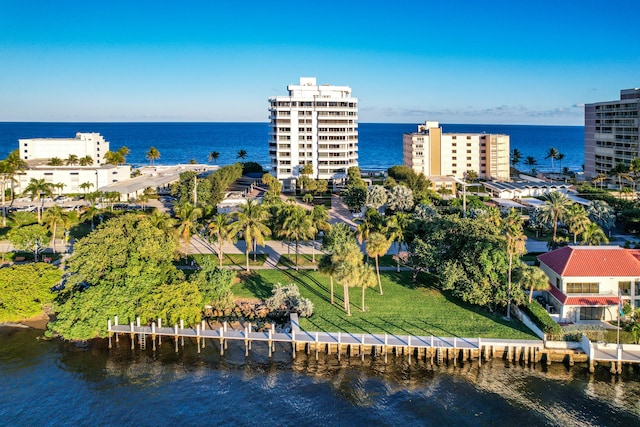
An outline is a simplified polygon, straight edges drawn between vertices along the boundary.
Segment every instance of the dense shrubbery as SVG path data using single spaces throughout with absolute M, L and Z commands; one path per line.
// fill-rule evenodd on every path
M 313 313 L 313 303 L 308 299 L 300 296 L 299 290 L 296 284 L 292 283 L 283 286 L 279 283 L 274 286 L 272 292 L 272 296 L 265 301 L 268 308 L 272 311 L 276 311 L 297 312 L 300 317 L 310 317 Z
M 554 321 L 546 310 L 536 301 L 532 300 L 530 303 L 526 301 L 522 303 L 521 308 L 540 329 L 546 334 L 549 339 L 561 339 L 564 334 L 562 328 Z
M 33 264 L 17 265 L 0 269 L 0 322 L 15 322 L 36 315 L 42 311 L 45 305 L 51 302 L 54 296 L 49 289 L 61 280 L 62 271 L 55 266 L 43 263 L 35 263 Z

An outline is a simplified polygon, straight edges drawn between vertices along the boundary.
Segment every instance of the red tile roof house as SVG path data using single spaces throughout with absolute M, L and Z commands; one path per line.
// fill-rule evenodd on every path
M 538 256 L 540 267 L 549 278 L 550 286 L 548 291 L 550 302 L 555 308 L 562 322 L 577 322 L 591 320 L 618 320 L 619 289 L 622 296 L 623 303 L 628 301 L 633 307 L 640 308 L 640 251 L 622 248 L 617 246 L 567 246 Z

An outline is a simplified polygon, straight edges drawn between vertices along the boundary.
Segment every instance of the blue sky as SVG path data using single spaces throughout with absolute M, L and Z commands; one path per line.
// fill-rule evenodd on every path
M 0 0 L 0 121 L 267 121 L 268 96 L 287 95 L 286 85 L 298 82 L 300 76 L 317 77 L 319 84 L 349 85 L 360 102 L 360 122 L 418 123 L 428 119 L 448 123 L 551 124 L 583 125 L 583 103 L 618 99 L 620 89 L 640 86 L 637 18 L 640 14 L 640 1 L 619 0 L 533 1 L 401 1 L 202 1 L 164 2 L 136 1 L 64 1 Z

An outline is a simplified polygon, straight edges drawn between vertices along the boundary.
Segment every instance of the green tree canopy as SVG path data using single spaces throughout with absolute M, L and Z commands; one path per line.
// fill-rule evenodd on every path
M 68 339 L 87 339 L 97 337 L 105 337 L 107 332 L 106 320 L 117 315 L 124 322 L 134 321 L 135 317 L 142 314 L 141 305 L 158 286 L 180 284 L 184 279 L 184 275 L 173 264 L 178 245 L 174 234 L 167 234 L 155 226 L 147 217 L 131 213 L 115 217 L 102 224 L 93 232 L 75 244 L 73 255 L 67 261 L 69 276 L 66 289 L 55 300 L 56 320 L 48 325 L 50 330 Z
M 50 264 L 38 263 L 23 264 L 0 269 L 0 322 L 14 322 L 34 316 L 41 312 L 46 304 L 51 303 L 54 295 L 50 292 L 50 288 L 57 284 L 61 279 L 62 273 L 60 269 Z

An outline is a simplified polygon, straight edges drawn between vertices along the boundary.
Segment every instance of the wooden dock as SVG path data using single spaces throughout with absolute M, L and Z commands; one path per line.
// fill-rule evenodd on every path
M 127 325 L 119 325 L 117 316 L 113 322 L 108 320 L 109 347 L 114 336 L 117 343 L 119 335 L 130 335 L 132 349 L 137 341 L 142 350 L 147 348 L 149 338 L 154 351 L 163 338 L 173 339 L 175 343 L 176 353 L 179 349 L 179 342 L 184 346 L 184 338 L 195 339 L 198 347 L 198 353 L 208 340 L 218 341 L 223 356 L 228 341 L 239 341 L 245 343 L 245 355 L 248 356 L 254 342 L 267 344 L 269 358 L 275 349 L 275 343 L 287 343 L 291 345 L 293 359 L 298 351 L 314 352 L 317 360 L 320 353 L 336 354 L 339 360 L 342 356 L 366 358 L 365 356 L 377 355 L 383 357 L 386 363 L 388 355 L 406 355 L 409 360 L 413 357 L 439 364 L 477 359 L 479 364 L 496 357 L 516 362 L 537 363 L 543 360 L 551 364 L 551 354 L 545 350 L 543 340 L 512 340 L 424 336 L 418 336 L 391 334 L 360 334 L 336 332 L 312 332 L 300 330 L 297 314 L 291 314 L 291 332 L 276 332 L 274 327 L 266 331 L 254 332 L 250 323 L 241 330 L 228 329 L 226 323 L 216 329 L 207 329 L 204 321 L 195 328 L 185 328 L 183 322 L 172 327 L 163 326 L 160 319 L 150 325 L 141 325 L 139 318 Z

